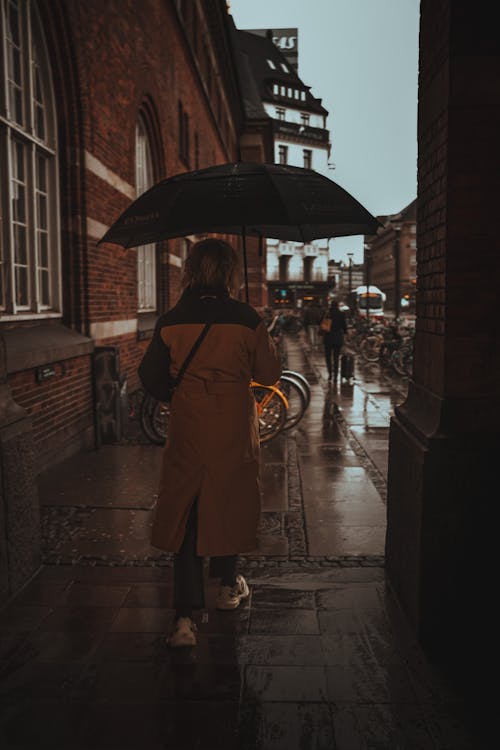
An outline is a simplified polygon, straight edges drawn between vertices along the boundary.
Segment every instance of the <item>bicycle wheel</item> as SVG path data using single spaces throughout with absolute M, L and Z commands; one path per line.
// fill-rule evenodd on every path
M 159 445 L 164 445 L 165 437 L 158 433 L 155 428 L 153 418 L 153 414 L 154 410 L 159 403 L 150 395 L 146 394 L 142 401 L 140 409 L 140 421 L 142 430 L 148 439 L 153 443 Z
M 299 382 L 303 388 L 306 396 L 306 409 L 308 406 L 310 401 L 311 395 L 311 387 L 307 379 L 299 372 L 287 369 L 284 369 L 282 374 Z
M 364 359 L 368 362 L 377 362 L 379 358 L 379 338 L 376 336 L 366 336 L 362 342 L 360 348 L 360 352 Z
M 286 375 L 282 375 L 279 382 L 281 391 L 285 394 L 288 402 L 288 407 L 286 411 L 286 419 L 282 430 L 287 430 L 297 425 L 303 417 L 307 407 L 307 398 L 305 390 L 301 383 L 297 380 Z
M 267 386 L 251 383 L 251 389 L 257 404 L 260 442 L 266 442 L 274 438 L 280 433 L 284 426 L 286 418 L 287 406 L 285 398 L 278 388 L 271 386 Z
M 152 411 L 152 427 L 154 432 L 164 441 L 166 440 L 170 415 L 170 404 L 163 402 L 156 402 Z
M 390 362 L 391 366 L 398 375 L 405 375 L 406 373 L 404 365 L 403 357 L 402 353 L 400 349 L 396 349 L 391 353 Z

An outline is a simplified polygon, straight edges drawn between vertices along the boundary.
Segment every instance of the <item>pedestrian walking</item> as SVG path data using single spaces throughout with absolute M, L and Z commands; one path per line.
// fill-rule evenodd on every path
M 344 313 L 339 310 L 338 302 L 333 300 L 327 312 L 320 323 L 320 330 L 323 336 L 325 359 L 328 375 L 328 380 L 332 380 L 332 374 L 334 382 L 338 381 L 338 376 L 340 356 L 344 338 L 344 334 L 348 332 Z
M 318 347 L 318 330 L 319 324 L 323 316 L 320 306 L 315 302 L 313 302 L 305 308 L 304 313 L 303 320 L 311 349 L 313 351 Z
M 167 641 L 171 647 L 196 645 L 194 609 L 204 609 L 203 556 L 210 557 L 210 575 L 221 578 L 215 607 L 222 610 L 234 610 L 249 593 L 245 579 L 236 573 L 238 553 L 252 551 L 257 547 L 257 529 L 260 511 L 259 460 L 259 431 L 256 407 L 249 385 L 252 378 L 265 385 L 275 384 L 281 373 L 281 363 L 263 320 L 251 306 L 232 297 L 237 289 L 237 257 L 231 245 L 216 239 L 208 239 L 194 244 L 185 263 L 182 281 L 183 292 L 178 304 L 158 319 L 152 340 L 139 367 L 139 376 L 146 391 L 160 400 L 165 400 L 166 385 L 176 377 L 202 330 L 208 329 L 172 396 L 168 435 L 163 455 L 158 497 L 152 524 L 151 541 L 153 546 L 174 554 L 174 627 Z

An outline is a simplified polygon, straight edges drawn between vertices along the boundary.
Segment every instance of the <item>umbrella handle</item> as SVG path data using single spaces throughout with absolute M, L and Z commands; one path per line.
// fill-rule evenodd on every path
M 245 289 L 246 302 L 249 303 L 248 273 L 247 259 L 246 242 L 246 234 L 245 227 L 243 224 L 242 228 L 243 250 L 244 267 L 244 271 Z

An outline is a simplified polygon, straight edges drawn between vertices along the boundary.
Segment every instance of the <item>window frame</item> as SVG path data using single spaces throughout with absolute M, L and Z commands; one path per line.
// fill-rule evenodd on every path
M 283 144 L 279 144 L 278 147 L 278 163 L 281 165 L 287 165 L 288 163 L 288 146 Z M 284 161 L 283 159 L 282 157 L 284 157 Z
M 54 84 L 48 48 L 41 20 L 35 4 L 29 0 L 0 0 L 0 22 L 1 50 L 4 71 L 0 78 L 0 163 L 4 165 L 0 173 L 0 215 L 3 219 L 0 229 L 0 315 L 2 320 L 24 320 L 62 317 L 62 270 L 60 224 L 60 199 L 57 118 Z M 14 165 L 16 143 L 22 148 L 24 173 L 24 199 L 25 243 L 27 303 L 20 303 L 17 299 L 16 268 L 22 265 L 16 262 L 15 239 L 15 213 L 14 200 L 16 179 Z M 8 58 L 8 14 L 10 5 L 16 6 L 19 16 L 20 68 L 23 121 L 18 123 L 10 109 L 9 84 L 10 65 Z M 45 190 L 41 190 L 38 171 L 39 159 L 45 163 Z M 39 134 L 37 127 L 37 109 L 42 111 L 44 133 Z M 42 236 L 46 237 L 46 263 L 42 257 Z M 36 95 L 38 70 L 41 101 Z M 41 207 L 44 203 L 45 227 L 41 222 Z M 47 299 L 43 299 L 44 279 L 46 274 Z
M 144 314 L 158 311 L 157 243 L 149 243 L 137 247 L 137 314 Z M 136 190 L 137 197 L 151 187 L 155 183 L 152 139 L 149 131 L 147 119 L 143 111 L 139 111 L 136 121 L 135 138 L 135 168 Z M 143 152 L 148 163 L 145 167 L 139 161 L 139 142 L 141 138 L 145 144 Z M 139 184 L 139 172 L 142 167 L 146 175 L 149 169 L 149 179 L 145 179 L 142 184 Z M 148 266 L 151 273 L 151 279 L 148 279 Z M 141 282 L 144 286 L 141 294 Z M 148 298 L 148 289 L 152 294 Z M 140 303 L 144 299 L 144 304 Z

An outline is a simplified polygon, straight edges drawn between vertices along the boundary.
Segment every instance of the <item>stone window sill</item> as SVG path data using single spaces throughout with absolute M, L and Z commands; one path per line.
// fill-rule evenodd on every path
M 91 353 L 94 348 L 94 340 L 60 324 L 40 324 L 31 326 L 3 330 L 0 326 L 0 335 L 3 339 L 5 344 L 7 372 L 9 374 L 76 357 Z
M 137 330 L 137 340 L 152 339 L 156 323 L 159 317 L 157 312 L 145 312 L 143 313 L 138 313 Z

